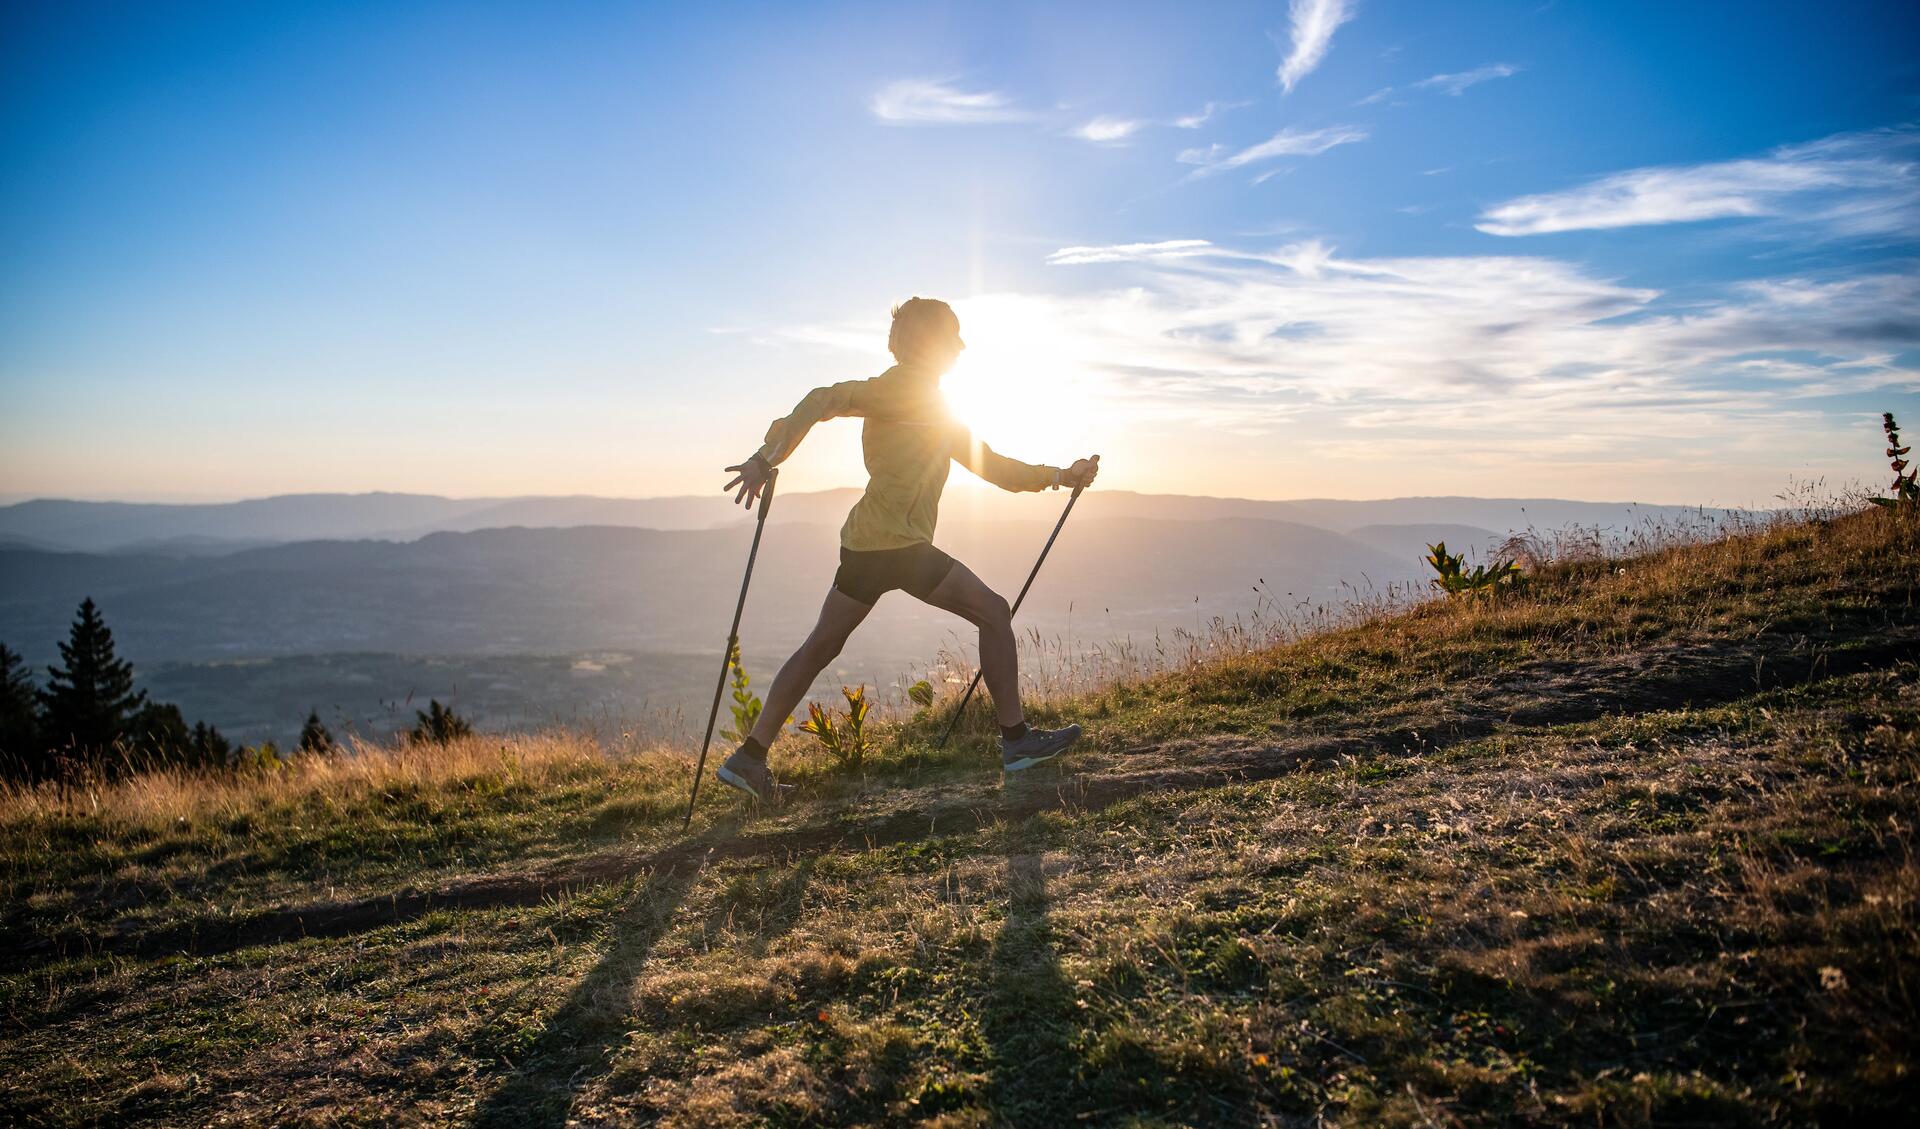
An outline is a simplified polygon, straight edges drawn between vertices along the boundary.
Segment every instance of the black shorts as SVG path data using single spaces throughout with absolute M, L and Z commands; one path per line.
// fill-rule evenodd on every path
M 856 551 L 841 547 L 840 555 L 841 562 L 833 583 L 834 588 L 863 604 L 871 606 L 886 592 L 899 588 L 923 601 L 945 579 L 955 564 L 954 558 L 929 543 L 917 543 L 896 549 L 867 551 Z

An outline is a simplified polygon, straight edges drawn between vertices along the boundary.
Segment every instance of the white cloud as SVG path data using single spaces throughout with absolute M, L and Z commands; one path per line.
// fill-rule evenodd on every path
M 1081 246 L 1062 248 L 1049 255 L 1045 261 L 1050 265 L 1070 265 L 1130 261 L 1141 261 L 1154 258 L 1181 257 L 1207 253 L 1213 246 L 1208 240 L 1189 239 L 1099 246 Z
M 895 123 L 974 124 L 1028 120 L 1030 115 L 1016 106 L 1006 95 L 995 91 L 967 91 L 955 87 L 950 80 L 904 79 L 889 84 L 875 93 L 870 102 L 871 112 L 883 121 Z
M 1574 417 L 1590 432 L 1632 445 L 1654 436 L 1715 436 L 1733 416 L 1788 410 L 1808 395 L 1893 386 L 1920 390 L 1920 372 L 1894 363 L 1899 350 L 1920 344 L 1920 279 L 1890 273 L 1832 282 L 1790 278 L 1733 286 L 1716 301 L 1669 310 L 1656 290 L 1619 285 L 1559 259 L 1509 256 L 1348 259 L 1316 240 L 1258 252 L 1175 240 L 1161 244 L 1072 248 L 1050 260 L 1064 265 L 1120 263 L 1130 274 L 1126 288 L 1068 296 L 1019 296 L 1040 306 L 1037 322 L 1058 329 L 1083 369 L 1105 375 L 1115 394 L 1157 418 L 1172 415 L 1255 431 L 1321 405 L 1342 428 L 1392 426 L 1478 432 L 1501 430 L 1547 442 Z M 1801 380 L 1762 384 L 1749 378 L 1755 362 L 1790 355 Z
M 1093 119 L 1076 128 L 1072 133 L 1086 140 L 1097 143 L 1111 144 L 1123 141 L 1139 130 L 1145 124 L 1140 120 L 1101 116 Z
M 1487 209 L 1477 229 L 1493 235 L 1515 236 L 1740 217 L 1767 217 L 1819 225 L 1840 236 L 1906 236 L 1920 229 L 1920 129 L 1901 127 L 1838 135 L 1806 144 L 1780 147 L 1761 157 L 1691 165 L 1647 167 L 1613 174 L 1570 190 L 1519 197 Z
M 1319 66 L 1330 48 L 1335 31 L 1356 14 L 1357 4 L 1352 0 L 1291 0 L 1289 11 L 1292 48 L 1278 69 L 1277 76 L 1284 90 L 1290 93 L 1297 83 Z
M 1452 96 L 1459 96 L 1468 88 L 1483 82 L 1517 74 L 1523 69 L 1515 64 L 1493 63 L 1462 72 L 1446 74 L 1437 74 L 1413 84 L 1416 89 L 1438 89 Z
M 1687 485 L 1645 468 L 1670 467 L 1693 483 L 1752 484 L 1725 468 L 1739 462 L 1766 476 L 1762 501 L 1796 468 L 1844 464 L 1853 438 L 1872 448 L 1873 430 L 1816 398 L 1888 390 L 1920 392 L 1920 370 L 1900 362 L 1920 341 L 1920 278 L 1891 272 L 1844 279 L 1786 277 L 1730 286 L 1713 297 L 1675 305 L 1654 289 L 1622 285 L 1564 260 L 1526 256 L 1347 258 L 1317 240 L 1245 250 L 1194 239 L 1061 249 L 1047 261 L 1093 275 L 1094 290 L 986 294 L 958 304 L 981 349 L 990 326 L 1021 326 L 1007 354 L 1044 353 L 1031 379 L 1068 381 L 1114 429 L 1142 428 L 1138 454 L 1227 435 L 1268 437 L 1274 466 L 1350 467 L 1386 492 L 1459 481 L 1463 464 L 1568 483 L 1647 481 L 1668 494 Z M 871 353 L 874 331 L 862 322 L 859 334 L 808 328 L 788 337 L 824 343 L 842 339 Z M 1383 457 L 1405 467 L 1404 486 L 1378 476 Z
M 1451 96 L 1459 96 L 1468 88 L 1480 83 L 1517 74 L 1524 69 L 1517 64 L 1493 63 L 1462 72 L 1437 74 L 1411 84 L 1405 89 L 1412 90 L 1440 90 Z M 1389 86 L 1377 90 L 1355 103 L 1358 106 L 1377 104 L 1386 101 L 1401 88 Z
M 1174 118 L 1170 124 L 1177 128 L 1186 129 L 1195 129 L 1205 124 L 1221 111 L 1240 108 L 1246 106 L 1247 102 L 1220 102 L 1208 101 L 1200 111 Z
M 1348 125 L 1338 125 L 1315 130 L 1302 131 L 1289 128 L 1283 129 L 1266 141 L 1229 154 L 1224 147 L 1217 144 L 1203 149 L 1189 149 L 1179 153 L 1176 160 L 1200 166 L 1193 175 L 1199 176 L 1235 169 L 1251 164 L 1288 156 L 1309 156 L 1321 154 L 1336 146 L 1365 140 L 1368 135 L 1364 129 Z
M 1208 101 L 1200 111 L 1167 119 L 1145 119 L 1100 115 L 1070 130 L 1073 135 L 1098 144 L 1120 144 L 1145 128 L 1165 126 L 1183 129 L 1195 129 L 1205 124 L 1220 112 L 1245 106 L 1247 102 L 1222 102 Z

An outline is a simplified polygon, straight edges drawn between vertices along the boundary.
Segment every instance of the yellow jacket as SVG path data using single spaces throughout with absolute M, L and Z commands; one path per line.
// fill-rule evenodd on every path
M 862 436 L 864 461 L 870 477 L 865 493 L 851 510 L 840 534 L 843 547 L 858 551 L 893 549 L 933 540 L 939 502 L 949 473 L 949 460 L 957 461 L 985 480 L 1007 491 L 1038 491 L 1058 484 L 1057 467 L 1027 464 L 996 453 L 953 418 L 939 392 L 939 373 L 902 363 L 871 379 L 838 383 L 812 390 L 788 416 L 772 423 L 758 456 L 775 466 L 788 457 L 817 422 L 839 417 L 864 417 Z

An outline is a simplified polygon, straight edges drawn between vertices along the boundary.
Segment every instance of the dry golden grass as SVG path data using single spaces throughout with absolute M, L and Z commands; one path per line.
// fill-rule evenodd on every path
M 157 831 L 181 821 L 226 820 L 265 810 L 321 803 L 348 805 L 372 795 L 434 789 L 469 789 L 505 783 L 536 788 L 609 770 L 609 753 L 569 733 L 544 733 L 506 738 L 475 736 L 443 744 L 380 743 L 350 740 L 335 755 L 296 755 L 277 767 L 233 772 L 159 769 L 103 780 L 0 783 L 0 822 L 85 818 L 116 829 Z M 662 752 L 633 759 L 628 770 L 642 773 L 676 754 Z

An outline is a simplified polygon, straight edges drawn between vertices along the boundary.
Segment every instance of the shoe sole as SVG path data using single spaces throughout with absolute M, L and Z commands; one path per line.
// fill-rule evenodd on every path
M 1028 757 L 1012 762 L 1003 762 L 1003 772 L 1009 773 L 1022 771 L 1041 764 L 1056 758 L 1064 749 L 1041 756 Z
M 756 789 L 743 777 L 722 765 L 716 769 L 716 776 L 723 783 L 746 794 L 757 802 L 764 799 Z
M 1074 738 L 1041 755 L 1030 756 L 1011 762 L 1003 762 L 1003 772 L 1008 773 L 1022 771 L 1054 759 L 1069 749 L 1080 738 L 1077 734 Z

